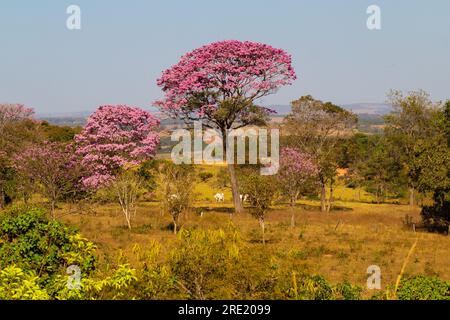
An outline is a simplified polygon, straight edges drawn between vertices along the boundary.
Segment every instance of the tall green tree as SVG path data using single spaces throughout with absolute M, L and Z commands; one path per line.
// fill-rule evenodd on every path
M 378 203 L 383 202 L 389 193 L 398 195 L 398 191 L 404 183 L 402 172 L 402 168 L 399 162 L 399 155 L 395 148 L 390 145 L 388 140 L 382 136 L 370 136 L 367 140 L 367 145 L 358 160 L 355 167 L 358 177 L 362 178 L 361 184 L 364 189 L 375 196 L 375 201 Z
M 407 186 L 409 190 L 409 202 L 412 207 L 416 202 L 416 194 L 418 190 L 422 189 L 421 182 L 421 167 L 417 162 L 430 140 L 434 138 L 440 131 L 436 121 L 439 110 L 439 105 L 432 102 L 429 94 L 422 90 L 412 91 L 405 95 L 400 91 L 393 90 L 389 93 L 388 98 L 394 109 L 392 113 L 385 117 L 386 122 L 385 133 L 387 139 L 392 146 L 401 153 L 400 160 L 407 182 Z
M 450 101 L 447 101 L 441 110 L 435 116 L 434 123 L 439 130 L 434 136 L 421 142 L 421 152 L 417 154 L 414 164 L 414 168 L 419 174 L 419 184 L 423 191 L 429 191 L 433 192 L 434 205 L 423 207 L 422 213 L 422 217 L 426 225 L 433 230 L 449 231 L 450 219 Z

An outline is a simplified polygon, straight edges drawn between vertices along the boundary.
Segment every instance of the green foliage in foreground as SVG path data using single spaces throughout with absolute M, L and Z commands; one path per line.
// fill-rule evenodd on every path
M 397 292 L 397 298 L 400 300 L 450 300 L 450 284 L 438 278 L 430 277 L 421 275 L 408 278 L 402 281 Z
M 37 276 L 40 283 L 51 283 L 56 275 L 62 272 L 70 265 L 77 265 L 83 274 L 88 274 L 94 269 L 95 261 L 94 251 L 95 247 L 92 243 L 83 238 L 75 231 L 54 220 L 49 220 L 41 208 L 14 207 L 0 215 L 0 268 L 4 269 L 13 265 L 23 270 L 24 274 Z M 12 269 L 8 271 L 15 273 Z
M 37 277 L 34 272 L 25 272 L 21 269 L 13 265 L 11 265 L 0 271 L 0 300 L 45 300 L 50 298 L 45 289 L 40 288 Z

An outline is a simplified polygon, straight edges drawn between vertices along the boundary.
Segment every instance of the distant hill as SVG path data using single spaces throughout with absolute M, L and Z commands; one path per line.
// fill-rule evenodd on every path
M 87 119 L 92 112 L 93 111 L 82 111 L 78 112 L 72 112 L 38 113 L 37 118 L 57 125 L 80 126 L 85 125 Z M 378 119 L 381 116 L 389 114 L 393 107 L 387 104 L 375 103 L 354 103 L 352 104 L 343 104 L 342 107 L 363 117 L 370 118 L 364 120 L 371 120 L 370 123 L 374 120 L 372 116 Z M 286 115 L 291 112 L 291 105 L 270 105 L 267 107 L 277 112 L 273 117 L 276 118 Z M 150 111 L 160 118 L 163 119 L 162 124 L 171 126 L 172 125 L 179 126 L 181 122 L 168 119 L 164 116 L 155 108 L 151 108 Z
M 351 111 L 356 114 L 361 115 L 359 114 L 374 115 L 385 115 L 390 113 L 392 109 L 391 105 L 380 103 L 354 103 L 350 104 L 342 104 L 341 106 L 347 110 Z M 276 111 L 278 115 L 285 115 L 291 112 L 291 105 L 270 105 L 268 107 Z
M 389 114 L 392 110 L 392 106 L 388 104 L 376 103 L 355 103 L 351 104 L 346 104 L 342 105 L 342 107 L 356 114 L 378 115 L 384 115 Z

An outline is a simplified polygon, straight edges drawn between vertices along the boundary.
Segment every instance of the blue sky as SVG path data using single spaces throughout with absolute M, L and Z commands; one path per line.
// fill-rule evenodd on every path
M 278 93 L 264 99 L 264 104 L 285 104 L 305 94 L 340 104 L 362 102 L 384 102 L 387 91 L 391 88 L 406 90 L 421 88 L 430 92 L 434 99 L 445 99 L 450 97 L 450 0 L 391 0 L 387 1 L 345 0 L 229 0 L 225 1 L 199 0 L 131 0 L 127 1 L 109 0 L 0 0 L 0 102 L 19 102 L 35 108 L 39 113 L 85 111 L 103 104 L 127 104 L 147 107 L 162 94 L 154 82 L 162 71 L 177 62 L 182 54 L 204 44 L 225 39 L 250 40 L 264 42 L 284 49 L 292 55 L 299 78 L 293 86 L 281 89 Z M 66 28 L 66 8 L 72 4 L 80 5 L 82 12 L 82 30 L 72 32 Z M 366 8 L 372 4 L 380 5 L 382 15 L 382 31 L 369 31 L 366 26 Z

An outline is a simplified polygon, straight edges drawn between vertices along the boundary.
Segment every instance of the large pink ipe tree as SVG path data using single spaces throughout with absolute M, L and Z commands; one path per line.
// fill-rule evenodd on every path
M 265 123 L 270 110 L 256 105 L 256 100 L 273 93 L 280 87 L 292 83 L 296 76 L 291 64 L 291 58 L 285 51 L 260 43 L 231 40 L 213 43 L 199 48 L 183 56 L 179 62 L 164 72 L 157 82 L 164 92 L 164 99 L 156 102 L 157 106 L 164 112 L 175 118 L 181 118 L 187 123 L 200 120 L 204 126 L 218 130 L 222 133 L 224 151 L 226 155 L 226 133 L 230 130 L 250 125 L 261 125 Z M 234 163 L 228 163 L 228 169 L 230 177 L 235 210 L 239 213 L 242 209 L 236 176 Z
M 82 132 L 75 137 L 76 151 L 77 156 L 81 157 L 81 164 L 88 173 L 83 179 L 82 183 L 87 188 L 95 189 L 104 185 L 112 181 L 120 169 L 128 165 L 135 165 L 154 157 L 159 140 L 159 134 L 155 131 L 160 121 L 150 113 L 139 108 L 123 105 L 113 106 L 109 105 L 99 107 L 94 114 L 89 117 L 87 124 Z

